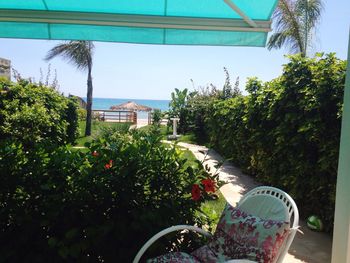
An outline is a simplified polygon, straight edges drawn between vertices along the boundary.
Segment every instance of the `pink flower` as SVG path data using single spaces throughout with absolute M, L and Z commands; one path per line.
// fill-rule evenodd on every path
M 100 155 L 99 154 L 97 151 L 93 151 L 92 154 L 92 156 L 96 157 Z

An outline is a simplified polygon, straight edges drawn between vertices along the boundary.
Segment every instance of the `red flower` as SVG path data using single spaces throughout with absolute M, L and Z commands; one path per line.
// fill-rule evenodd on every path
M 212 180 L 208 178 L 209 179 L 206 179 L 202 180 L 202 184 L 204 185 L 204 188 L 206 192 L 213 192 L 214 194 L 215 190 L 215 182 Z
M 104 168 L 105 166 L 105 169 L 110 169 L 112 167 L 113 163 L 112 159 L 111 161 L 110 159 L 109 163 L 105 164 Z
M 93 151 L 95 152 L 92 152 L 92 156 L 96 157 L 100 155 L 99 154 L 97 151 Z
M 192 187 L 192 192 L 191 190 L 192 198 L 194 201 L 198 201 L 199 200 L 201 195 L 200 188 L 198 184 L 194 184 Z

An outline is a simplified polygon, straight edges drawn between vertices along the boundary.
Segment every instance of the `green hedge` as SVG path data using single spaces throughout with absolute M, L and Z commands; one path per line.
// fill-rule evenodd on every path
M 1 177 L 0 192 L 0 251 L 3 262 L 130 262 L 144 243 L 157 232 L 172 225 L 183 224 L 209 225 L 208 218 L 197 213 L 203 200 L 195 201 L 190 197 L 193 183 L 201 184 L 201 180 L 208 177 L 200 163 L 188 163 L 180 150 L 161 143 L 158 135 L 134 131 L 109 134 L 89 145 L 88 150 L 83 152 L 77 151 L 72 152 L 66 148 L 59 148 L 50 153 L 38 148 L 27 151 L 19 142 L 3 141 L 0 146 L 0 173 Z M 158 243 L 150 249 L 148 257 L 158 255 L 171 248 L 193 249 L 193 239 L 178 233 Z
M 16 83 L 1 79 L 0 82 L 0 140 L 10 139 L 19 141 L 26 147 L 33 147 L 34 144 L 58 145 L 62 145 L 68 142 L 74 142 L 77 136 L 77 123 L 78 119 L 77 110 L 78 105 L 76 101 L 65 97 L 52 88 L 32 83 L 26 80 L 20 80 Z
M 245 171 L 255 176 L 260 182 L 278 187 L 287 191 L 295 198 L 304 218 L 312 214 L 321 215 L 329 232 L 332 228 L 333 224 L 336 178 L 339 147 L 343 93 L 345 80 L 346 62 L 336 58 L 334 54 L 318 54 L 313 58 L 304 58 L 298 55 L 288 57 L 290 61 L 284 66 L 282 75 L 274 80 L 264 83 L 255 78 L 250 79 L 247 83 L 246 90 L 250 93 L 246 96 L 238 96 L 232 99 L 224 100 L 215 99 L 214 103 L 207 103 L 207 107 L 204 112 L 202 107 L 191 107 L 192 115 L 200 114 L 204 124 L 202 130 L 206 130 L 207 134 L 201 132 L 196 125 L 192 130 L 198 137 L 203 136 L 213 144 L 216 149 L 226 157 L 230 159 Z M 193 120 L 183 120 L 183 123 L 193 123 Z M 191 126 L 185 127 L 191 130 Z

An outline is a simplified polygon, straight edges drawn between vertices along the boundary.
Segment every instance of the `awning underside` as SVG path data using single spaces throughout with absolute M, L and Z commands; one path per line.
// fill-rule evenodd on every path
M 267 33 L 270 29 L 270 18 L 278 0 L 149 0 L 59 0 L 0 0 L 0 37 L 7 38 L 18 38 L 107 41 L 118 42 L 154 44 L 203 45 L 226 45 L 265 46 Z

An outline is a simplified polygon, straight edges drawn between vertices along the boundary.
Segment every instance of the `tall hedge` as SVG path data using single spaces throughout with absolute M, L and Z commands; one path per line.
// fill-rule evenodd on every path
M 327 230 L 331 230 L 333 222 L 337 167 L 339 147 L 343 93 L 345 80 L 346 62 L 336 58 L 334 54 L 318 54 L 313 58 L 304 58 L 299 55 L 289 56 L 289 62 L 284 66 L 282 75 L 274 80 L 264 83 L 255 78 L 248 80 L 246 88 L 248 96 L 240 96 L 227 100 L 217 100 L 208 106 L 206 113 L 202 118 L 206 120 L 204 129 L 208 134 L 209 139 L 216 149 L 226 157 L 230 159 L 245 171 L 255 176 L 260 182 L 281 188 L 289 192 L 296 200 L 304 218 L 312 214 L 320 215 L 327 226 Z M 199 112 L 201 109 L 192 109 Z
M 33 147 L 34 144 L 58 145 L 62 145 L 68 142 L 74 142 L 77 135 L 77 106 L 76 102 L 63 96 L 57 91 L 49 87 L 32 83 L 26 80 L 21 80 L 17 83 L 2 79 L 0 81 L 0 140 L 10 139 L 19 141 L 26 147 Z

